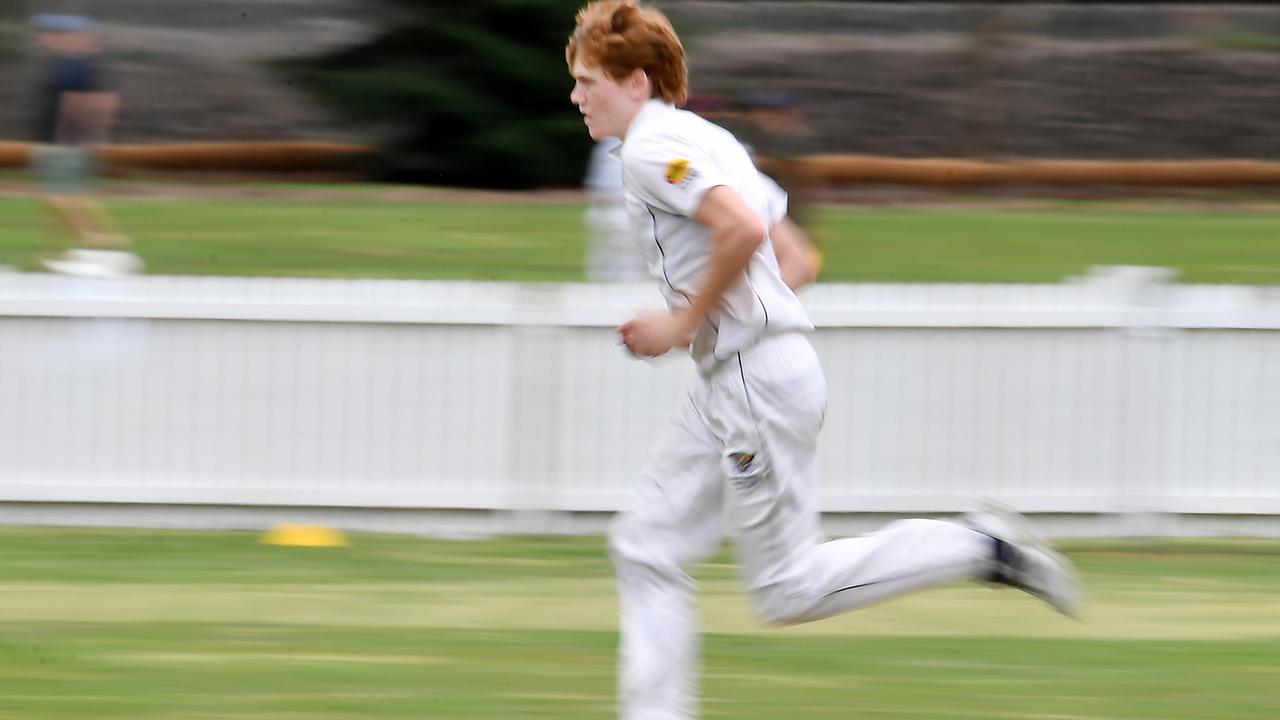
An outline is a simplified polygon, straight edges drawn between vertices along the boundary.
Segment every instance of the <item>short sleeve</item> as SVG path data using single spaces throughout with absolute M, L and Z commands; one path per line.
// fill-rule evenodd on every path
M 722 171 L 713 164 L 705 152 L 678 138 L 649 136 L 637 139 L 624 146 L 623 155 L 624 173 L 628 189 L 644 202 L 654 207 L 679 216 L 691 216 L 696 213 L 706 193 L 716 186 L 730 184 Z
M 84 90 L 87 92 L 112 92 L 110 80 L 104 64 L 100 59 L 95 58 L 87 63 L 85 71 Z
M 788 195 L 773 179 L 761 172 L 759 176 L 764 189 L 768 224 L 771 226 L 775 225 L 785 218 L 788 212 Z
M 105 74 L 102 70 L 100 63 L 92 56 L 86 56 L 64 59 L 57 67 L 55 82 L 58 92 L 78 92 L 85 93 L 108 92 Z

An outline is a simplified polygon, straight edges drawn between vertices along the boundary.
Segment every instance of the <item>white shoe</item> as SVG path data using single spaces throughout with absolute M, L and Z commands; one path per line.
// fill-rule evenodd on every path
M 86 277 L 120 277 L 140 272 L 143 268 L 143 263 L 139 257 L 132 253 L 124 251 L 83 249 L 72 249 L 63 254 L 60 258 L 41 261 L 47 269 L 58 273 Z
M 1035 532 L 1025 518 L 1014 510 L 993 502 L 984 502 L 980 509 L 965 516 L 964 523 L 976 531 L 992 537 L 996 542 L 996 562 L 991 581 L 1020 589 L 1042 600 L 1058 611 L 1072 618 L 1080 619 L 1083 608 L 1082 585 L 1071 562 L 1058 552 L 1042 537 Z

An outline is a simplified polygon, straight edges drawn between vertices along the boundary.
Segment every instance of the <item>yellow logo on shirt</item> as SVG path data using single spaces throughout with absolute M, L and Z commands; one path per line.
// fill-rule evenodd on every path
M 666 181 L 670 184 L 679 184 L 688 177 L 690 169 L 690 162 L 686 159 L 677 159 L 670 162 L 666 170 Z

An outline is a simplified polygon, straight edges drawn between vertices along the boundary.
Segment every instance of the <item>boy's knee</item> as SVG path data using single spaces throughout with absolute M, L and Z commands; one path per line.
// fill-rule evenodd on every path
M 615 566 L 624 565 L 661 565 L 666 563 L 662 544 L 653 542 L 654 529 L 643 523 L 637 515 L 630 513 L 619 513 L 611 523 L 607 536 L 609 556 Z
M 755 615 L 763 622 L 773 625 L 791 625 L 803 623 L 810 620 L 809 614 L 814 604 L 814 599 L 810 593 L 805 592 L 794 582 L 776 584 L 751 591 L 751 601 Z
M 632 539 L 634 532 L 630 526 L 631 522 L 626 513 L 618 513 L 609 525 L 606 537 L 609 556 L 615 563 L 620 559 L 633 554 L 635 545 Z

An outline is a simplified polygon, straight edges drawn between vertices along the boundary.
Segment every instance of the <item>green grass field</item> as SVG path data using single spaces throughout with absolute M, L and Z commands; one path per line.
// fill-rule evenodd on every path
M 7 720 L 91 718 L 382 720 L 397 718 L 585 720 L 611 718 L 616 604 L 600 539 L 512 538 L 462 542 L 359 534 L 348 549 L 289 548 L 258 545 L 252 533 L 2 528 L 0 532 L 0 718 Z M 1087 622 L 1069 622 L 1015 591 L 965 586 L 929 593 L 811 625 L 785 629 L 761 628 L 748 614 L 726 555 L 699 572 L 706 625 L 704 717 L 740 720 L 841 719 L 1275 720 L 1280 705 L 1280 542 L 1190 541 L 1171 543 L 1085 543 L 1069 547 L 1090 588 Z
M 581 281 L 584 252 L 581 205 L 560 203 L 388 202 L 352 189 L 327 200 L 235 199 L 114 199 L 108 204 L 135 241 L 152 274 Z M 930 209 L 828 209 L 818 215 L 827 258 L 823 280 L 835 282 L 1056 282 L 1096 265 L 1133 264 L 1175 267 L 1185 283 L 1280 284 L 1280 214 L 1232 209 L 1228 202 L 1221 212 L 1137 209 L 1124 203 L 1048 202 L 1036 210 Z M 49 241 L 49 223 L 39 204 L 26 197 L 0 197 L 0 263 L 28 270 L 38 269 L 38 255 Z

